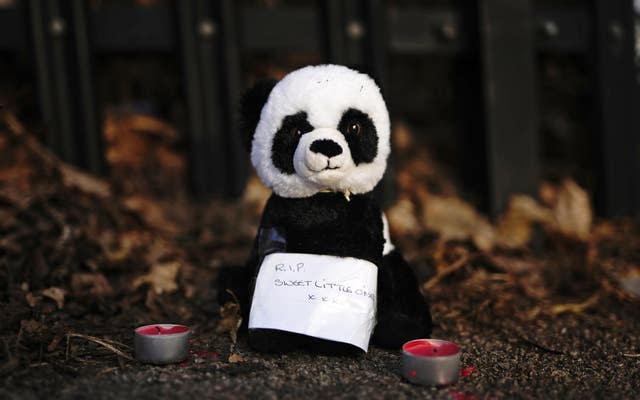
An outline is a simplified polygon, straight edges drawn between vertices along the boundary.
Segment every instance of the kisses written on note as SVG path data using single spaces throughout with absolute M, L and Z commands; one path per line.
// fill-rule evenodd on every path
M 258 273 L 249 319 L 249 328 L 261 328 L 278 329 L 356 345 L 366 351 L 371 333 L 375 324 L 377 276 L 377 266 L 369 261 L 354 258 L 294 253 L 274 253 L 265 257 Z

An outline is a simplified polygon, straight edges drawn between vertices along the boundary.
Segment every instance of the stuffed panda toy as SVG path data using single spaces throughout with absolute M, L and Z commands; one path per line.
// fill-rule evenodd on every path
M 246 327 L 256 278 L 264 255 L 264 231 L 285 243 L 286 252 L 347 257 L 368 261 L 377 267 L 377 292 L 375 308 L 375 326 L 370 343 L 387 348 L 400 348 L 405 341 L 429 336 L 431 332 L 431 318 L 428 305 L 419 291 L 416 276 L 390 240 L 387 221 L 372 193 L 384 174 L 390 150 L 390 125 L 388 112 L 379 88 L 369 76 L 343 66 L 333 65 L 307 66 L 290 73 L 280 81 L 259 82 L 244 95 L 241 105 L 241 118 L 251 151 L 251 161 L 261 181 L 273 191 L 265 207 L 260 224 L 260 231 L 249 260 L 244 268 L 222 271 L 220 296 L 221 304 L 229 300 L 230 289 L 239 299 Z M 256 350 L 266 352 L 284 352 L 302 348 L 321 353 L 352 353 L 360 351 L 352 345 L 281 330 L 249 328 L 248 344 Z

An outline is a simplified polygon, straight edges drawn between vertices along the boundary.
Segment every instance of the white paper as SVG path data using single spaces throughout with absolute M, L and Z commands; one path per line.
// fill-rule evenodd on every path
M 274 253 L 265 257 L 258 274 L 249 319 L 249 328 L 262 328 L 282 330 L 354 345 L 362 349 L 366 352 L 375 323 L 377 278 L 377 266 L 371 262 L 355 258 L 293 253 Z

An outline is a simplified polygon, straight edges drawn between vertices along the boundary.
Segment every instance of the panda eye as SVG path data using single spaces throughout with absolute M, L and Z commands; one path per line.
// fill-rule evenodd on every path
M 347 133 L 351 135 L 357 135 L 361 132 L 362 128 L 361 124 L 358 122 L 353 122 L 349 124 L 347 128 Z
M 303 133 L 302 129 L 300 127 L 296 126 L 295 126 L 290 130 L 291 136 L 298 137 L 302 135 Z

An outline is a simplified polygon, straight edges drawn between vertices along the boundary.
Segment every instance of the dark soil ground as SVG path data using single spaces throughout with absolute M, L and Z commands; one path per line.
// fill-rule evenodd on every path
M 181 163 L 163 143 L 175 135 L 169 128 L 148 119 L 127 120 L 106 129 L 112 144 L 108 158 L 121 175 L 108 182 L 78 173 L 41 148 L 9 114 L 0 129 L 0 399 L 158 398 L 438 398 L 449 399 L 496 398 L 640 398 L 640 301 L 627 284 L 640 273 L 640 226 L 629 220 L 591 222 L 591 214 L 576 186 L 546 197 L 561 197 L 560 206 L 545 208 L 526 199 L 499 232 L 510 232 L 499 241 L 496 235 L 483 236 L 491 227 L 457 199 L 406 191 L 417 184 L 400 171 L 401 199 L 414 198 L 415 214 L 406 214 L 398 204 L 389 214 L 397 243 L 414 267 L 433 308 L 434 336 L 461 344 L 463 370 L 457 383 L 443 388 L 410 385 L 399 376 L 400 352 L 373 348 L 361 357 L 333 357 L 300 352 L 281 355 L 258 354 L 249 349 L 242 333 L 234 345 L 228 327 L 233 325 L 233 315 L 220 319 L 215 280 L 221 266 L 242 264 L 254 236 L 264 192 L 248 190 L 241 201 L 200 204 L 186 200 L 179 190 L 165 189 L 183 180 Z M 193 330 L 190 358 L 182 363 L 160 367 L 142 364 L 132 360 L 133 328 L 154 321 L 189 324 Z M 151 182 L 134 171 L 152 171 L 156 185 L 146 192 L 128 177 Z M 122 137 L 139 140 L 124 145 L 132 161 L 114 144 Z M 422 206 L 428 226 L 420 225 L 416 215 Z M 138 165 L 141 159 L 160 162 L 161 166 Z M 118 131 L 129 124 L 135 127 L 118 137 Z M 408 171 L 429 171 L 417 164 Z
M 610 310 L 604 307 L 588 314 L 563 316 L 551 321 L 541 319 L 524 325 L 507 318 L 477 318 L 478 309 L 455 299 L 455 292 L 451 299 L 439 298 L 433 310 L 437 324 L 433 336 L 457 341 L 463 348 L 463 374 L 458 383 L 442 388 L 414 386 L 404 381 L 399 374 L 400 352 L 371 348 L 368 354 L 360 357 L 334 357 L 302 353 L 267 355 L 254 353 L 241 338 L 236 348 L 245 361 L 233 363 L 227 362 L 231 342 L 227 336 L 214 334 L 215 322 L 213 312 L 209 313 L 209 322 L 193 323 L 194 332 L 190 359 L 180 364 L 158 367 L 125 360 L 91 342 L 76 338 L 72 339 L 72 354 L 66 359 L 63 342 L 58 353 L 35 358 L 28 363 L 17 366 L 4 377 L 0 397 L 14 399 L 58 398 L 62 399 L 93 398 L 115 399 L 130 398 L 154 399 L 175 397 L 190 398 L 208 397 L 223 398 L 430 398 L 463 399 L 492 397 L 521 398 L 637 398 L 640 394 L 640 359 L 638 353 L 640 326 L 637 307 L 625 306 Z M 91 321 L 69 321 L 75 331 L 112 339 L 131 346 L 133 322 L 104 318 Z M 461 287 L 449 286 L 448 291 L 460 291 Z M 206 314 L 198 320 L 208 321 Z

